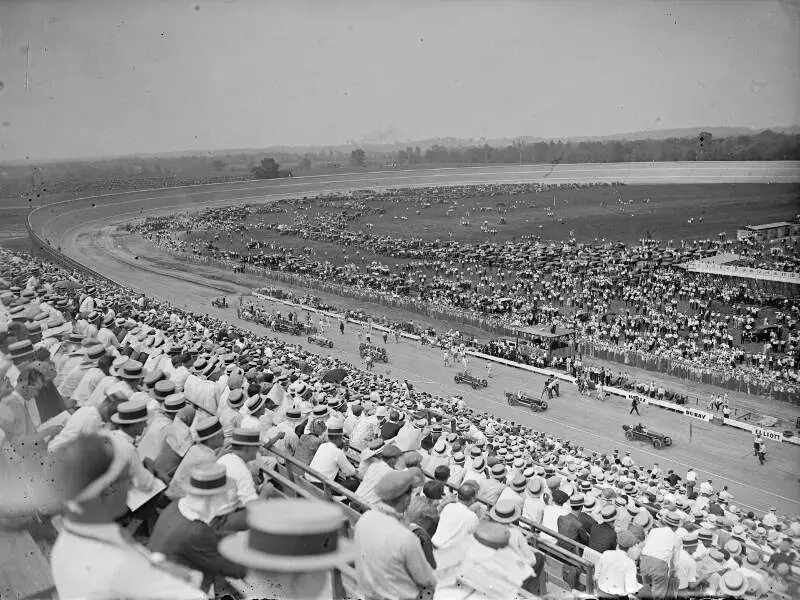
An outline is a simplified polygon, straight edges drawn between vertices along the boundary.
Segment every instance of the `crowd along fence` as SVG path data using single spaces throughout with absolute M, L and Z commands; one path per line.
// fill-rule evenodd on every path
M 180 259 L 206 265 L 215 265 L 229 270 L 235 267 L 249 275 L 308 289 L 389 307 L 411 311 L 433 319 L 449 321 L 474 327 L 498 336 L 514 337 L 514 329 L 508 325 L 493 319 L 476 315 L 468 311 L 435 306 L 419 300 L 322 280 L 314 277 L 285 272 L 248 264 L 244 265 L 230 261 L 192 254 L 172 249 L 167 251 Z M 649 371 L 668 374 L 690 382 L 713 385 L 740 392 L 798 404 L 800 400 L 800 392 L 795 386 L 753 377 L 743 371 L 732 374 L 721 369 L 689 367 L 670 358 L 649 353 L 624 350 L 585 340 L 579 340 L 577 348 L 581 357 L 613 361 Z

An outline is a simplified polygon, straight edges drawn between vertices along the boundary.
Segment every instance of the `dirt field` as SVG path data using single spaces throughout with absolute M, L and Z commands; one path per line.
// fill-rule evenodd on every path
M 703 185 L 638 185 L 595 188 L 487 198 L 473 198 L 452 204 L 371 200 L 366 203 L 369 209 L 386 211 L 384 214 L 368 214 L 350 223 L 349 229 L 356 231 L 370 226 L 371 234 L 431 240 L 448 238 L 466 243 L 501 242 L 535 234 L 545 240 L 567 240 L 572 233 L 578 241 L 589 242 L 597 238 L 636 244 L 646 233 L 659 240 L 716 239 L 719 232 L 735 238 L 736 230 L 748 224 L 756 224 L 790 219 L 800 211 L 800 184 L 707 184 Z M 279 235 L 276 231 L 254 229 L 259 222 L 289 224 L 299 216 L 322 219 L 343 209 L 336 206 L 321 208 L 318 200 L 301 209 L 287 203 L 288 212 L 282 214 L 250 215 L 247 224 L 254 239 L 296 247 L 309 246 L 329 253 L 327 259 L 336 263 L 335 246 Z M 481 232 L 480 227 L 484 224 L 498 232 L 494 235 Z M 242 250 L 242 244 L 236 243 L 224 249 Z M 463 217 L 471 222 L 470 227 L 459 224 Z M 508 222 L 500 225 L 500 217 Z

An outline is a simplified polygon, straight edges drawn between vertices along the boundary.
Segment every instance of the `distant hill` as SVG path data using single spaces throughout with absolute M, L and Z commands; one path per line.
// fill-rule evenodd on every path
M 560 141 L 565 142 L 663 140 L 671 138 L 694 138 L 702 131 L 710 132 L 715 139 L 745 135 L 754 135 L 767 130 L 790 135 L 800 134 L 800 125 L 783 127 L 758 128 L 734 127 L 695 127 L 639 131 L 602 136 L 542 137 L 528 136 L 492 138 L 465 138 L 449 137 L 431 138 L 408 141 L 369 141 L 373 136 L 336 145 L 299 146 L 274 145 L 261 148 L 247 148 L 188 150 L 100 157 L 83 157 L 72 159 L 58 159 L 39 161 L 15 160 L 3 162 L 2 166 L 14 166 L 78 162 L 105 162 L 123 159 L 140 159 L 197 157 L 220 158 L 236 156 L 273 154 L 302 156 L 306 154 L 335 153 L 349 156 L 350 151 L 358 147 L 370 153 L 392 153 L 411 147 L 419 147 L 423 152 L 434 146 L 449 148 L 466 148 L 487 145 L 497 148 L 507 147 L 521 141 L 530 144 L 539 142 Z

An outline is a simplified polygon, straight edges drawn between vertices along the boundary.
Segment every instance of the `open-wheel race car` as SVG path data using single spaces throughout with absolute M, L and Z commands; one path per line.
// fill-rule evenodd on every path
M 212 306 L 218 308 L 228 308 L 228 305 L 229 306 L 225 297 L 220 297 L 218 298 L 214 298 L 212 301 Z
M 333 348 L 334 343 L 330 340 L 320 335 L 315 334 L 313 335 L 309 335 L 307 339 L 308 343 L 318 345 L 322 347 Z
M 364 343 L 359 344 L 359 354 L 362 359 L 367 356 L 371 356 L 374 362 L 379 362 L 388 363 L 388 356 L 385 348 L 380 348 L 369 343 L 364 342 Z
M 302 325 L 294 321 L 280 319 L 275 321 L 275 331 L 282 333 L 288 333 L 292 335 L 300 335 L 303 333 L 303 329 Z
M 488 387 L 488 380 L 477 377 L 466 371 L 463 372 L 460 372 L 455 375 L 454 378 L 455 383 L 459 384 L 464 383 L 470 385 L 473 389 L 484 388 Z
M 672 439 L 668 436 L 651 430 L 640 423 L 632 426 L 628 425 L 622 426 L 626 439 L 631 440 L 644 440 L 652 443 L 655 448 L 659 448 L 672 445 Z
M 537 412 L 546 410 L 548 407 L 548 403 L 544 399 L 535 397 L 521 392 L 510 392 L 506 391 L 505 394 L 506 399 L 509 405 L 513 406 L 517 405 L 528 406 L 532 411 Z

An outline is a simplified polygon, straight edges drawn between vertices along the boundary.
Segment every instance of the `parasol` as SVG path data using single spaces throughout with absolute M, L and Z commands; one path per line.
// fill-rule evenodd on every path
M 339 383 L 347 377 L 348 373 L 347 369 L 339 368 L 335 368 L 330 370 L 323 374 L 320 380 L 324 383 Z

